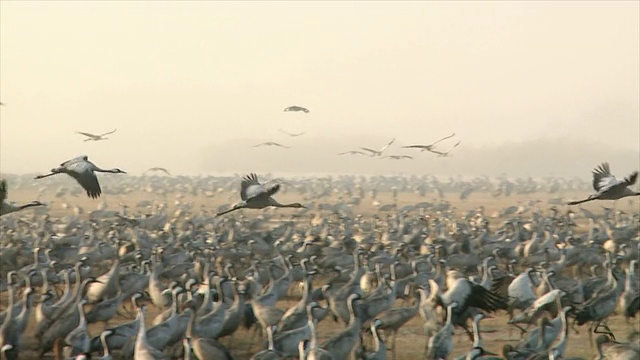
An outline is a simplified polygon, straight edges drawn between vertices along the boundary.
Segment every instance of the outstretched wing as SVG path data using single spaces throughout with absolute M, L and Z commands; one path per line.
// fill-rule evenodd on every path
M 76 161 L 66 166 L 67 171 L 66 173 L 73 177 L 85 190 L 90 198 L 97 199 L 101 194 L 101 188 L 96 175 L 90 167 L 92 165 L 88 162 L 84 161 Z
M 245 201 L 260 195 L 266 192 L 266 189 L 259 183 L 256 173 L 251 173 L 242 178 L 240 195 L 242 200 Z
M 7 198 L 7 194 L 8 192 L 6 179 L 1 179 L 0 182 L 0 206 Z
M 611 174 L 609 164 L 605 162 L 600 165 L 593 170 L 593 187 L 597 192 L 601 192 L 617 184 L 618 180 Z
M 166 168 L 158 167 L 152 167 L 145 171 L 145 172 L 154 171 L 160 171 L 165 173 L 170 176 L 172 176 L 171 175 L 168 170 L 164 169 Z
M 391 140 L 391 141 L 381 148 L 380 152 L 383 152 L 390 146 L 395 142 L 395 138 Z
M 88 157 L 87 155 L 83 155 L 66 161 L 60 164 L 61 167 L 66 167 L 73 163 L 82 162 L 88 162 Z
M 99 135 L 101 137 L 111 134 L 115 133 L 117 129 L 112 130 L 114 131 L 104 133 Z
M 359 148 L 366 151 L 367 151 L 373 154 L 374 154 L 374 155 L 379 153 L 378 151 L 363 147 Z
M 101 137 L 93 134 L 92 134 L 84 132 L 78 132 L 76 133 L 81 134 L 85 136 L 89 137 L 93 139 L 95 139 Z
M 350 154 L 355 155 L 368 155 L 363 152 L 359 151 L 345 151 L 347 152 L 338 153 L 338 155 Z
M 629 175 L 628 177 L 624 178 L 624 183 L 625 181 L 626 186 L 630 186 L 636 183 L 638 176 L 638 171 L 636 171 Z
M 402 148 L 412 148 L 425 149 L 429 149 L 431 145 L 410 145 L 408 146 L 402 146 Z
M 462 140 L 460 140 L 449 149 L 445 152 L 447 153 L 454 149 L 455 148 L 460 145 L 461 141 Z
M 293 105 L 295 106 L 290 106 L 284 109 L 284 111 L 302 111 L 306 113 L 310 112 L 309 111 L 309 110 L 301 106 L 297 106 Z
M 445 152 L 443 152 L 431 149 L 427 149 L 428 151 L 436 154 L 440 156 L 445 156 L 448 154 Z
M 429 145 L 433 146 L 438 143 L 445 140 L 450 138 L 456 135 L 455 134 L 455 133 L 450 134 L 452 135 L 446 136 L 436 141 Z

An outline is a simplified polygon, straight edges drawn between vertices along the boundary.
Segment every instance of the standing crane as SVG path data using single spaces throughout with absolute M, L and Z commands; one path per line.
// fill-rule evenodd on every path
M 252 173 L 242 178 L 240 194 L 241 196 L 241 202 L 233 206 L 231 209 L 217 213 L 218 216 L 243 208 L 256 209 L 260 209 L 270 207 L 307 208 L 300 203 L 282 204 L 271 197 L 280 190 L 280 184 L 276 184 L 269 186 L 265 186 L 260 183 L 255 173 Z
M 64 162 L 59 167 L 51 169 L 51 173 L 49 174 L 36 176 L 35 179 L 40 179 L 62 173 L 67 174 L 75 179 L 85 190 L 90 198 L 96 199 L 101 196 L 102 191 L 95 172 L 116 173 L 126 174 L 126 172 L 117 168 L 109 169 L 101 169 L 88 160 L 88 156 L 83 155 Z
M 46 205 L 38 201 L 34 201 L 21 205 L 17 205 L 10 203 L 6 202 L 8 190 L 7 189 L 7 184 L 6 179 L 0 179 L 0 216 L 14 212 L 30 207 L 40 206 L 44 206 Z
M 89 137 L 83 141 L 89 141 L 93 141 L 108 140 L 108 138 L 104 136 L 109 135 L 114 133 L 118 130 L 116 128 L 112 131 L 97 135 L 89 133 L 83 132 L 78 132 L 76 133 Z
M 589 195 L 586 199 L 569 202 L 568 205 L 575 205 L 594 200 L 616 200 L 630 196 L 640 196 L 640 192 L 636 192 L 628 188 L 636 182 L 638 175 L 638 171 L 635 171 L 628 176 L 621 180 L 616 179 L 614 175 L 611 174 L 609 164 L 605 162 L 593 170 L 593 187 L 596 193 Z

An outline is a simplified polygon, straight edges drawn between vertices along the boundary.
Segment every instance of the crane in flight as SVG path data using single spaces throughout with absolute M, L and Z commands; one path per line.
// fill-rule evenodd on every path
M 7 184 L 6 179 L 0 179 L 0 216 L 21 210 L 29 207 L 42 206 L 46 205 L 38 201 L 34 201 L 21 205 L 17 205 L 6 201 L 8 192 L 8 188 Z
M 345 154 L 352 155 L 368 155 L 368 154 L 361 151 L 356 150 L 352 150 L 350 151 L 349 151 L 338 153 L 338 155 L 347 155 Z
M 309 111 L 307 108 L 300 106 L 299 106 L 293 105 L 295 106 L 290 106 L 284 109 L 285 112 L 289 112 L 292 111 L 297 112 L 301 111 L 305 113 L 309 113 Z
M 609 165 L 606 161 L 593 170 L 593 187 L 596 192 L 590 195 L 585 199 L 576 201 L 569 202 L 568 205 L 574 205 L 595 200 L 616 200 L 630 196 L 640 196 L 640 192 L 635 192 L 628 187 L 634 185 L 637 180 L 638 175 L 638 171 L 633 172 L 622 180 L 617 179 L 611 173 Z
M 374 157 L 375 156 L 382 156 L 383 152 L 390 146 L 395 142 L 395 138 L 388 143 L 382 147 L 379 151 L 368 148 L 362 147 L 360 149 L 364 150 L 370 153 L 370 156 Z
M 430 144 L 426 145 L 414 145 L 402 146 L 402 148 L 413 148 L 420 149 L 420 151 L 431 151 L 433 150 L 435 145 L 441 142 L 454 136 L 455 136 L 455 133 L 451 133 L 453 134 L 444 137 Z
M 108 138 L 104 136 L 109 135 L 115 133 L 117 129 L 112 130 L 114 131 L 103 133 L 104 134 L 95 135 L 90 133 L 82 132 L 76 132 L 87 137 L 89 137 L 83 141 L 94 141 L 107 140 Z
M 148 169 L 145 171 L 145 175 L 148 172 L 163 172 L 169 176 L 172 176 L 169 171 L 165 168 L 161 167 L 153 167 Z
M 242 177 L 240 195 L 242 201 L 234 206 L 230 209 L 217 213 L 216 216 L 220 216 L 233 211 L 244 208 L 253 209 L 260 209 L 268 207 L 295 208 L 307 208 L 300 203 L 282 204 L 275 200 L 272 196 L 280 190 L 280 184 L 277 184 L 266 186 L 260 183 L 255 172 Z
M 393 160 L 411 159 L 413 159 L 413 157 L 408 155 L 387 155 L 389 156 L 385 156 L 382 158 L 387 158 Z
M 117 168 L 109 169 L 101 169 L 91 162 L 89 161 L 87 156 L 83 155 L 64 162 L 59 167 L 51 169 L 51 173 L 49 174 L 36 176 L 35 179 L 40 179 L 51 176 L 64 173 L 74 178 L 83 188 L 87 193 L 90 198 L 96 199 L 101 196 L 102 191 L 95 172 L 114 173 L 119 173 L 126 174 L 126 172 Z
M 451 156 L 450 153 L 453 149 L 460 145 L 461 141 L 459 141 L 447 150 L 442 152 L 441 151 L 433 150 L 429 150 L 429 151 L 438 155 L 438 157 L 449 157 Z
M 285 148 L 289 148 L 291 147 L 287 146 L 274 142 L 270 141 L 269 142 L 265 142 L 260 144 L 255 145 L 252 147 L 269 146 L 275 146 Z
M 294 133 L 290 133 L 282 129 L 279 129 L 279 131 L 292 137 L 297 137 L 306 134 L 306 132 Z

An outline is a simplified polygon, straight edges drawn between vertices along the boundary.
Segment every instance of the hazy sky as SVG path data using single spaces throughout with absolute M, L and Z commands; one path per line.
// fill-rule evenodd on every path
M 432 158 L 396 163 L 340 157 L 334 154 L 362 146 L 379 147 L 395 136 L 398 145 L 429 142 L 454 131 L 462 142 L 452 171 L 461 171 L 471 163 L 480 168 L 478 154 L 489 149 L 504 149 L 545 139 L 574 147 L 563 161 L 580 163 L 579 169 L 588 177 L 591 166 L 622 154 L 625 167 L 638 167 L 640 147 L 640 3 L 603 1 L 389 2 L 288 1 L 272 2 L 30 1 L 0 1 L 0 99 L 7 105 L 0 108 L 0 164 L 2 172 L 43 172 L 74 156 L 86 154 L 99 166 L 139 173 L 151 166 L 164 166 L 176 173 L 208 173 L 238 171 L 349 171 L 384 170 L 424 172 Z M 118 129 L 108 142 L 85 142 L 75 131 L 100 133 Z M 293 149 L 251 148 L 254 143 L 277 140 Z M 289 105 L 303 105 L 312 111 L 307 114 L 282 112 Z M 308 132 L 294 140 L 279 132 L 279 127 L 291 132 Z M 389 153 L 424 155 L 394 147 Z M 553 163 L 555 155 L 547 150 L 543 159 Z M 437 159 L 441 171 L 448 169 L 441 163 L 450 159 Z M 623 173 L 633 169 L 616 167 Z

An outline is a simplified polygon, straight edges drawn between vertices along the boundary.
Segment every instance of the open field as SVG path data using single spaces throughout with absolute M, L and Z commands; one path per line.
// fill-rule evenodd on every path
M 65 209 L 60 206 L 62 202 L 83 207 L 87 211 L 93 210 L 99 202 L 105 201 L 111 210 L 118 210 L 121 204 L 129 205 L 129 215 L 135 215 L 139 210 L 142 214 L 147 209 L 135 207 L 140 200 L 151 200 L 166 201 L 169 205 L 169 215 L 174 211 L 175 194 L 170 193 L 164 198 L 145 192 L 136 192 L 125 195 L 105 195 L 99 200 L 91 200 L 82 194 L 76 197 L 56 198 L 51 202 L 47 196 L 41 199 L 49 204 L 50 215 L 54 218 L 72 214 L 72 208 Z M 539 207 L 544 214 L 548 213 L 551 206 L 546 202 L 549 197 L 544 194 L 522 195 L 515 195 L 508 197 L 493 197 L 485 193 L 472 194 L 467 200 L 460 200 L 457 193 L 445 194 L 444 200 L 450 201 L 458 214 L 484 206 L 487 216 L 512 205 L 525 204 L 531 200 L 541 200 Z M 520 339 L 519 331 L 506 325 L 507 318 L 505 312 L 499 311 L 493 318 L 485 319 L 481 324 L 485 349 L 498 354 L 505 343 L 515 343 Z M 422 358 L 426 338 L 422 334 L 422 319 L 417 315 L 399 331 L 397 342 L 397 359 L 404 359 L 408 360 Z M 229 346 L 229 350 L 235 359 L 247 359 L 262 348 L 259 338 L 253 330 L 240 329 L 231 339 L 225 338 L 221 342 Z M 586 325 L 579 328 L 579 332 L 569 331 L 568 348 L 564 356 L 577 356 L 588 360 L 597 354 L 595 348 L 588 344 L 587 329 Z M 205 207 L 214 213 L 219 205 L 231 203 L 238 197 L 237 192 L 221 192 L 210 198 L 206 197 L 185 195 L 180 199 L 181 203 L 192 203 L 194 211 Z M 630 332 L 639 328 L 638 322 L 626 324 L 621 315 L 612 316 L 608 323 L 618 339 L 624 340 Z M 473 345 L 461 329 L 455 329 L 454 348 L 451 358 L 466 354 Z M 321 342 L 340 331 L 342 326 L 328 317 L 319 323 L 318 330 Z M 37 195 L 33 187 L 10 190 L 10 200 L 20 203 L 35 199 Z M 399 207 L 422 201 L 432 201 L 433 195 L 422 198 L 410 193 L 399 193 L 397 203 Z M 382 216 L 382 212 L 378 213 L 368 196 L 360 205 L 353 207 L 354 213 L 369 216 L 377 213 Z M 639 212 L 640 204 L 637 199 L 618 201 L 615 205 L 616 209 L 629 213 Z M 575 207 L 577 227 L 575 231 L 580 234 L 585 232 L 588 222 Z M 611 206 L 612 202 L 591 202 L 582 207 L 596 213 L 602 213 L 602 206 Z M 566 199 L 582 198 L 588 194 L 582 190 L 559 194 L 554 194 L 553 198 L 562 196 Z M 284 192 L 276 197 L 282 202 L 298 201 L 299 195 L 292 192 Z M 285 310 L 299 299 L 297 294 L 278 303 L 278 307 Z M 382 204 L 391 203 L 392 199 L 390 193 L 380 193 L 378 199 Z M 103 328 L 103 324 L 92 324 L 89 328 L 92 336 L 98 335 Z M 148 324 L 158 312 L 150 303 L 147 314 Z M 257 216 L 261 210 L 240 210 L 236 216 L 241 212 L 247 217 Z M 298 211 L 293 209 L 262 210 L 273 211 L 287 216 Z M 20 355 L 20 359 L 32 359 L 36 355 L 31 351 L 23 351 Z M 492 228 L 499 227 L 505 218 L 490 218 Z M 109 323 L 113 325 L 129 320 L 118 316 Z M 330 203 L 337 200 L 336 195 L 321 201 Z M 2 293 L 2 307 L 6 308 L 6 293 Z M 27 337 L 28 347 L 34 347 L 34 340 Z M 563 215 L 568 207 L 558 206 Z M 395 306 L 404 306 L 403 302 L 398 300 Z M 28 215 L 33 210 L 26 210 L 21 215 Z M 27 335 L 31 332 L 33 328 L 28 328 Z M 70 181 L 70 186 L 77 186 Z M 310 213 L 318 212 L 313 209 Z

